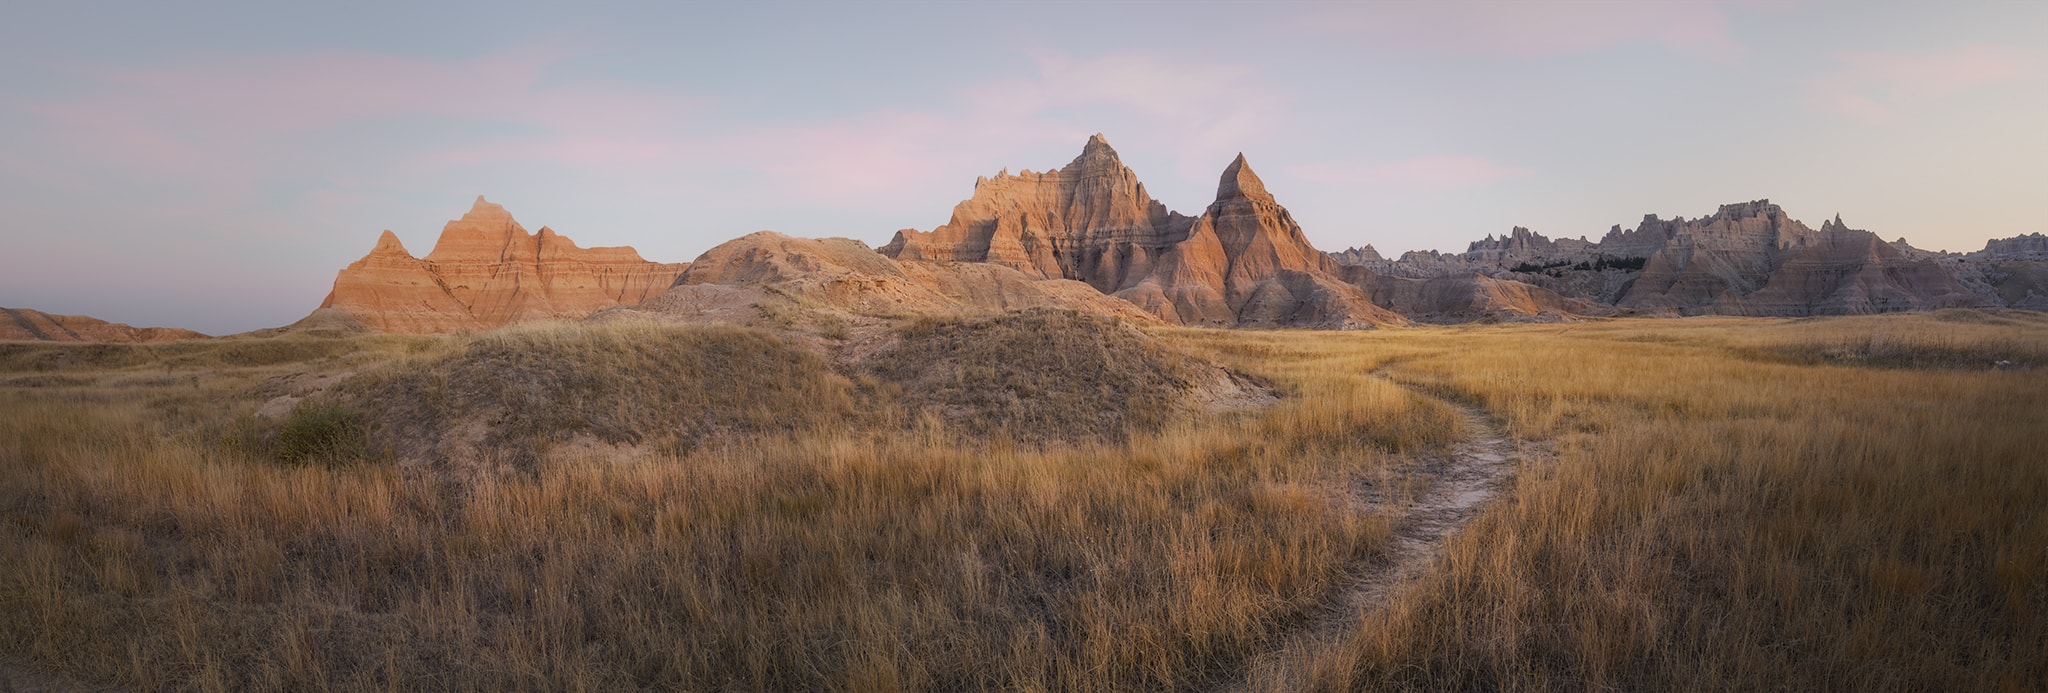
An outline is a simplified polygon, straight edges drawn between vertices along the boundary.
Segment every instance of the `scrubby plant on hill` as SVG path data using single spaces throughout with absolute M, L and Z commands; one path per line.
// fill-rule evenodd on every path
M 1143 332 L 1115 321 L 1068 311 L 1042 310 L 964 321 L 919 320 L 900 330 L 900 341 L 873 360 L 872 370 L 899 389 L 905 405 L 914 410 L 929 410 L 975 434 L 1001 433 L 1026 441 L 1121 437 L 1131 428 L 1157 428 L 1178 409 L 1203 372 L 1192 358 L 1165 347 Z
M 390 368 L 357 376 L 338 387 L 339 396 L 366 412 L 373 454 L 408 459 L 502 462 L 531 467 L 552 446 L 583 437 L 607 444 L 689 446 L 714 436 L 795 430 L 859 418 L 850 379 L 838 374 L 824 358 L 760 330 L 659 325 L 560 325 L 521 326 L 478 336 L 456 353 L 402 362 Z

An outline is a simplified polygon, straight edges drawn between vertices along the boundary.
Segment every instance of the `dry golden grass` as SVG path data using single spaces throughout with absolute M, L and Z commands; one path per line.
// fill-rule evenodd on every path
M 188 367 L 156 360 L 70 373 L 78 380 L 0 392 L 0 552 L 21 558 L 0 566 L 0 652 L 39 671 L 135 688 L 751 689 L 934 689 L 1117 690 L 1183 688 L 1222 672 L 1319 605 L 1387 535 L 1386 521 L 1329 496 L 1356 476 L 1383 472 L 1388 449 L 1421 449 L 1444 439 L 1445 412 L 1382 381 L 1313 367 L 1317 352 L 1295 335 L 1247 336 L 1241 347 L 1279 385 L 1303 394 L 1258 415 L 1187 418 L 1113 442 L 1023 447 L 996 440 L 964 440 L 930 418 L 908 428 L 815 427 L 680 449 L 556 455 L 528 472 L 477 476 L 371 462 L 335 467 L 278 464 L 235 433 L 286 367 Z M 372 372 L 430 372 L 509 339 L 543 352 L 551 342 L 584 354 L 589 336 L 538 329 L 475 338 L 365 344 L 334 362 L 295 365 Z M 698 335 L 673 336 L 672 349 L 699 349 Z M 216 402 L 213 419 L 194 414 L 204 401 Z
M 1322 688 L 1517 689 L 2037 690 L 2048 682 L 2048 403 L 2048 369 L 1993 370 L 1998 361 L 2037 364 L 2048 343 L 2048 322 L 2033 314 L 1937 314 L 1798 321 L 1704 320 L 1456 330 L 1420 338 L 1441 348 L 1393 366 L 1394 377 L 1479 402 L 1521 435 L 1556 439 L 1561 454 L 1553 466 L 1526 470 L 1506 502 L 1478 520 L 1427 579 L 1317 664 Z M 1859 367 L 1789 365 L 1780 358 L 1848 344 L 1882 344 L 1883 359 L 1843 359 Z
M 334 467 L 279 464 L 237 427 L 292 374 L 439 367 L 477 341 L 369 338 L 153 352 L 87 347 L 0 347 L 0 554 L 0 657 L 49 675 L 134 688 L 550 689 L 1165 690 L 1219 682 L 1306 618 L 1381 550 L 1394 518 L 1372 515 L 1344 496 L 1353 482 L 1396 475 L 1404 455 L 1438 452 L 1461 434 L 1445 406 L 1370 373 L 1482 407 L 1518 435 L 1555 440 L 1557 460 L 1526 468 L 1508 495 L 1453 542 L 1437 567 L 1313 666 L 1326 689 L 2040 688 L 2048 644 L 2048 368 L 2037 367 L 2048 324 L 2029 314 L 1947 314 L 1797 321 L 1700 319 L 1338 333 L 1156 330 L 1159 340 L 1271 381 L 1286 397 L 1265 411 L 1222 417 L 1182 417 L 1122 439 L 1039 447 L 968 438 L 913 412 L 720 439 L 694 448 L 560 449 L 523 473 L 460 476 L 371 462 Z M 581 354 L 583 334 L 473 338 L 560 341 Z M 857 407 L 898 406 L 858 386 L 847 391 Z M 1860 344 L 1883 359 L 1827 357 L 1828 349 Z

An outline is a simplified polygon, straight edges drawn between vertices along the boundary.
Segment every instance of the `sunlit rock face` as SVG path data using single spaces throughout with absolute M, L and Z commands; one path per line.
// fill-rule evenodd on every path
M 574 242 L 546 227 L 529 234 L 504 208 L 479 197 L 469 212 L 446 225 L 433 250 L 424 258 L 414 258 L 390 231 L 385 231 L 370 253 L 341 271 L 322 307 L 346 314 L 374 331 L 396 333 L 436 333 L 489 328 L 536 319 L 579 318 L 606 308 L 635 305 L 666 290 L 688 264 L 648 262 L 630 247 L 579 248 Z
M 1072 162 L 1058 171 L 999 175 L 978 180 L 974 196 L 957 205 L 949 222 L 929 232 L 903 230 L 879 251 L 894 258 L 982 262 L 1005 265 L 1033 277 L 1073 279 L 1126 300 L 1163 319 L 1182 324 L 1364 326 L 1404 320 L 1372 304 L 1360 288 L 1346 284 L 1334 274 L 1337 264 L 1308 244 L 1299 226 L 1274 199 L 1241 155 L 1228 166 L 1220 181 L 1215 201 L 1197 218 L 1171 212 L 1152 198 L 1101 135 L 1095 135 Z
M 1133 172 L 1125 166 L 1100 133 L 1090 138 L 1080 155 L 1058 171 L 1010 173 L 978 179 L 972 198 L 957 204 L 948 222 L 928 232 L 904 229 L 880 251 L 895 258 L 993 263 L 1008 266 L 1036 278 L 1069 278 L 1087 282 L 1105 293 L 1114 292 L 1130 277 L 1148 270 L 1161 252 L 1186 238 L 1193 219 L 1171 212 L 1150 197 Z

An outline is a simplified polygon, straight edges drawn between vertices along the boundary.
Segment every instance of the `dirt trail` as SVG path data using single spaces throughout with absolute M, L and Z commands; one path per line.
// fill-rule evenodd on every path
M 1459 418 L 1466 435 L 1447 452 L 1418 459 L 1400 471 L 1419 486 L 1408 504 L 1389 490 L 1375 488 L 1367 481 L 1356 482 L 1350 492 L 1353 502 L 1398 514 L 1390 553 L 1356 569 L 1353 584 L 1306 623 L 1283 637 L 1276 648 L 1253 658 L 1236 677 L 1216 689 L 1228 691 L 1295 691 L 1307 689 L 1313 653 L 1342 642 L 1373 612 L 1383 608 L 1400 589 L 1426 571 L 1442 553 L 1446 540 L 1476 517 L 1483 505 L 1507 487 L 1514 475 L 1517 460 L 1544 454 L 1531 443 L 1519 448 L 1481 409 L 1378 375 L 1382 379 L 1450 407 Z

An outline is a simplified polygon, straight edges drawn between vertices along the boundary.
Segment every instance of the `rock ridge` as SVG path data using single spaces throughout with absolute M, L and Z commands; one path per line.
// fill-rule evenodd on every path
M 338 273 L 332 290 L 319 308 L 344 314 L 374 331 L 396 333 L 436 333 L 484 329 L 531 320 L 580 318 L 606 308 L 635 305 L 667 289 L 686 264 L 646 262 L 632 247 L 582 247 L 546 226 L 530 234 L 501 206 L 478 196 L 469 211 L 445 225 L 432 250 L 423 259 L 412 256 L 392 231 L 384 230 L 370 252 Z

